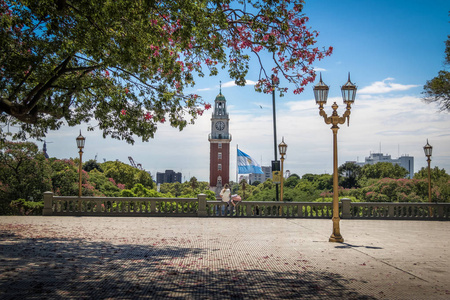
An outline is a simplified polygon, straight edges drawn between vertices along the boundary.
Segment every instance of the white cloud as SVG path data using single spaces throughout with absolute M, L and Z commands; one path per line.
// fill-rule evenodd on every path
M 399 91 L 403 91 L 416 87 L 420 86 L 418 85 L 406 85 L 390 82 L 394 80 L 394 78 L 393 78 L 389 77 L 381 81 L 377 81 L 368 86 L 367 86 L 363 88 L 358 91 L 359 94 L 379 94 L 392 92 Z
M 314 71 L 319 72 L 323 72 L 328 71 L 326 69 L 317 67 L 314 67 Z
M 232 87 L 236 86 L 235 81 L 227 81 L 229 82 L 222 83 L 222 88 Z M 245 86 L 249 85 L 254 85 L 258 82 L 250 80 L 246 80 Z
M 212 89 L 210 88 L 200 88 L 202 89 L 198 89 L 196 90 L 200 92 L 203 91 L 208 91 Z

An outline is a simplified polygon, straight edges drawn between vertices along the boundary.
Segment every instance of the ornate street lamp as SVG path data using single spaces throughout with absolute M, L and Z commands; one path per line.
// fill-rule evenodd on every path
M 80 134 L 76 139 L 77 146 L 79 149 L 80 160 L 79 167 L 79 197 L 81 197 L 82 193 L 82 158 L 83 150 L 85 143 L 85 138 L 81 135 L 81 131 L 80 129 Z
M 282 142 L 278 145 L 279 151 L 281 158 L 281 186 L 280 197 L 280 201 L 283 201 L 283 187 L 284 175 L 283 171 L 284 159 L 284 155 L 286 155 L 287 148 L 287 144 L 284 141 L 284 136 L 282 139 Z
M 326 124 L 332 124 L 331 130 L 333 131 L 333 215 L 332 219 L 333 223 L 333 232 L 329 239 L 330 242 L 344 242 L 344 240 L 340 233 L 339 221 L 340 223 L 339 212 L 338 185 L 338 166 L 337 143 L 337 133 L 339 129 L 338 124 L 344 124 L 346 120 L 349 127 L 349 121 L 351 106 L 354 103 L 356 94 L 357 87 L 351 82 L 349 72 L 348 80 L 341 88 L 343 101 L 346 105 L 346 110 L 341 118 L 337 112 L 338 105 L 334 102 L 332 106 L 333 111 L 332 115 L 328 118 L 323 106 L 326 104 L 329 90 L 329 88 L 322 80 L 321 73 L 319 82 L 313 89 L 316 102 L 319 106 L 319 115 L 323 117 Z
M 430 167 L 432 152 L 432 148 L 433 148 L 428 142 L 428 138 L 427 140 L 427 144 L 422 148 L 424 148 L 425 156 L 427 157 L 428 169 L 428 190 L 429 200 L 430 204 L 432 202 L 431 193 L 431 172 Z M 430 211 L 430 215 L 431 217 L 432 210 L 430 206 L 429 211 Z

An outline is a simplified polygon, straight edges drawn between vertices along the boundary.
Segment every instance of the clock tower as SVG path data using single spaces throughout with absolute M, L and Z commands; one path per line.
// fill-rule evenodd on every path
M 229 132 L 229 116 L 226 109 L 226 99 L 220 92 L 215 99 L 214 108 L 211 120 L 211 132 L 208 139 L 210 143 L 210 179 L 209 181 L 211 190 L 214 190 L 217 194 L 226 183 L 229 183 L 229 178 L 230 146 L 231 136 Z

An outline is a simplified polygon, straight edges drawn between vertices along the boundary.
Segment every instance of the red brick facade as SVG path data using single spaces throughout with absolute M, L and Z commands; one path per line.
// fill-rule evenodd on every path
M 211 141 L 210 144 L 210 186 L 215 187 L 224 185 L 229 182 L 229 177 L 230 171 L 229 167 L 230 157 L 230 143 L 225 140 L 225 142 L 221 142 Z M 221 177 L 221 183 L 218 179 L 220 180 Z

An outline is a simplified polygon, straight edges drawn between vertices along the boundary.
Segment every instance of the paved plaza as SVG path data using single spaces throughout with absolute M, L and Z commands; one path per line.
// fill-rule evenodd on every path
M 0 216 L 0 299 L 302 299 L 450 299 L 450 222 L 420 221 L 341 220 L 341 233 L 346 241 L 342 244 L 328 242 L 332 227 L 332 220 L 298 219 L 254 219 L 244 218 L 84 217 Z

